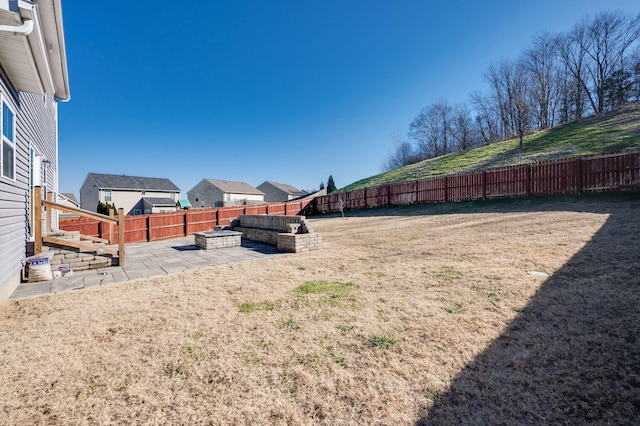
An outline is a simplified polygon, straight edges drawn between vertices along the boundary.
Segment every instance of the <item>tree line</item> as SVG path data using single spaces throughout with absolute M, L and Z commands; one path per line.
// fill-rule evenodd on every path
M 407 142 L 398 130 L 392 135 L 393 148 L 383 164 L 383 169 L 391 170 L 423 160 L 512 138 L 518 137 L 522 148 L 523 137 L 527 134 L 579 119 L 585 116 L 609 111 L 620 105 L 640 100 L 640 15 L 631 16 L 619 11 L 604 11 L 592 18 L 584 18 L 567 32 L 554 34 L 543 32 L 535 36 L 532 43 L 518 58 L 489 65 L 483 76 L 488 86 L 488 93 L 474 92 L 468 102 L 453 105 L 443 99 L 422 109 L 409 126 Z

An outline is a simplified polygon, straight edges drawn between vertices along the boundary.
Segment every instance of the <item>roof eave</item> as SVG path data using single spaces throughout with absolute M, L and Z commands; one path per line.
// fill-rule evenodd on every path
M 25 0 L 18 0 L 16 8 L 10 6 L 11 11 L 0 7 L 3 22 L 18 27 L 29 21 L 33 22 L 33 29 L 29 34 L 13 33 L 9 30 L 0 32 L 0 62 L 9 80 L 17 91 L 39 94 L 48 94 L 60 101 L 68 101 L 70 97 L 60 0 L 43 0 L 36 3 Z

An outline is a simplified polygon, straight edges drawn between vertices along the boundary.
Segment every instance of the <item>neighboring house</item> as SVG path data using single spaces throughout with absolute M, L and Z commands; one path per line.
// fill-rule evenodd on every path
M 66 205 L 70 207 L 79 208 L 80 205 L 75 196 L 73 193 L 62 193 L 58 194 L 58 203 L 61 204 Z
M 305 196 L 307 193 L 296 188 L 290 185 L 268 181 L 267 180 L 256 188 L 265 193 L 264 200 L 267 202 L 277 202 L 288 201 Z
M 207 207 L 211 207 L 234 206 L 252 204 L 259 204 L 264 202 L 264 193 L 247 183 L 212 179 L 204 179 L 187 193 L 189 201 L 194 208 Z
M 59 193 L 57 202 L 64 205 L 75 208 L 79 208 L 80 206 L 74 194 L 72 193 Z M 81 216 L 75 214 L 63 212 L 59 212 L 59 219 L 66 219 L 77 218 Z
M 177 206 L 178 202 L 170 198 L 165 198 L 145 197 L 142 199 L 143 203 L 143 209 L 145 213 L 160 213 L 173 212 L 177 211 Z
M 68 101 L 70 96 L 62 16 L 60 0 L 0 0 L 0 218 L 0 299 L 8 298 L 19 284 L 27 249 L 27 242 L 33 238 L 33 185 L 41 186 L 44 194 L 51 192 L 57 202 L 58 184 L 58 102 Z M 51 224 L 56 228 L 58 219 L 54 212 Z
M 176 204 L 180 198 L 180 189 L 168 179 L 93 173 L 89 173 L 80 190 L 80 205 L 83 210 L 97 211 L 98 202 L 114 204 L 116 208 L 123 208 L 125 213 L 129 215 L 135 215 L 153 213 L 161 210 L 170 211 L 176 211 Z M 145 198 L 152 201 L 145 203 Z

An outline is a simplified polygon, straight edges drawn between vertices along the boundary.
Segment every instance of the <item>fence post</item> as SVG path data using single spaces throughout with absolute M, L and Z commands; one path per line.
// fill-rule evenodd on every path
M 124 209 L 119 207 L 118 212 L 118 230 L 119 260 L 119 266 L 123 266 L 125 262 L 125 222 Z
M 113 244 L 114 240 L 114 228 L 113 223 L 110 222 L 109 225 L 109 244 Z M 109 211 L 109 215 L 111 218 L 115 218 L 115 212 L 114 208 L 110 208 Z
M 151 214 L 148 214 L 146 218 L 147 237 L 147 241 L 150 242 L 151 242 Z
M 42 194 L 40 186 L 35 186 L 34 189 L 34 248 L 34 254 L 42 254 Z
M 527 164 L 526 167 L 526 183 L 525 181 L 526 189 L 526 196 L 529 197 L 531 196 L 531 164 Z

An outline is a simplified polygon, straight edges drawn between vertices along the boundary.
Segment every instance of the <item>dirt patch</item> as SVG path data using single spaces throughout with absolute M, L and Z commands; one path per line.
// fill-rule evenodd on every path
M 0 422 L 4 424 L 444 424 L 469 423 L 633 423 L 640 415 L 640 375 L 639 306 L 640 200 L 636 197 L 499 201 L 373 210 L 311 220 L 313 228 L 323 235 L 323 250 L 69 293 L 1 303 Z M 530 275 L 529 270 L 547 273 L 549 277 Z

